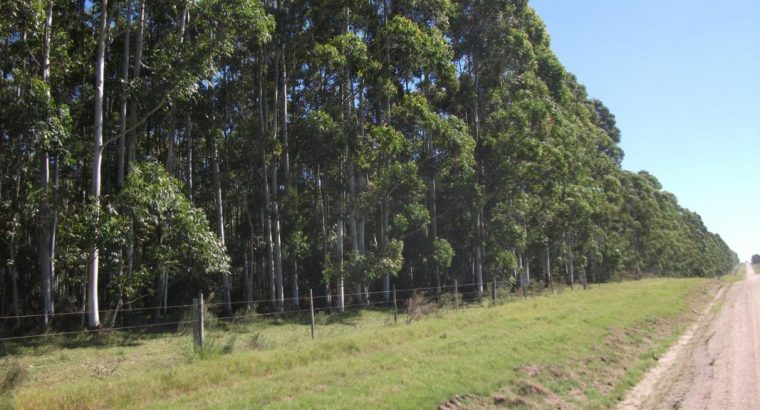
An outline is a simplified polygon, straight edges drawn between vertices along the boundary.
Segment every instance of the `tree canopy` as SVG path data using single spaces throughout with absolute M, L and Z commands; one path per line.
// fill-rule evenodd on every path
M 348 299 L 389 298 L 390 286 L 440 288 L 457 280 L 480 293 L 492 277 L 509 279 L 517 286 L 547 286 L 558 274 L 565 282 L 600 282 L 626 275 L 713 276 L 723 274 L 738 262 L 736 254 L 648 173 L 622 170 L 621 134 L 610 108 L 593 98 L 552 52 L 546 27 L 526 1 L 308 1 L 133 0 L 84 2 L 29 0 L 0 5 L 0 243 L 0 312 L 12 314 L 77 310 L 85 303 L 87 283 L 96 284 L 93 296 L 105 310 L 128 303 L 157 309 L 186 302 L 199 291 L 223 294 L 226 312 L 252 304 L 232 305 L 231 300 L 269 300 L 258 308 L 277 310 L 300 304 L 304 289 L 312 288 L 341 310 Z

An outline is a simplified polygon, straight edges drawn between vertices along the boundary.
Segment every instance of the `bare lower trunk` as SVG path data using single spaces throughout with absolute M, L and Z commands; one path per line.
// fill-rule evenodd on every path
M 16 268 L 16 246 L 15 233 L 13 233 L 8 245 L 9 255 L 9 261 L 11 262 L 8 267 L 11 281 L 11 302 L 12 306 L 11 309 L 12 313 L 15 318 L 16 326 L 20 326 L 20 317 L 18 283 L 18 272 Z M 18 218 L 14 218 L 16 221 Z
M 524 259 L 525 275 L 525 287 L 528 288 L 530 284 L 530 256 L 526 254 Z
M 91 195 L 93 206 L 99 208 L 101 183 L 101 172 L 103 141 L 103 107 L 105 52 L 107 32 L 107 9 L 108 11 L 107 0 L 101 0 L 101 13 L 98 44 L 98 51 L 96 63 L 95 98 L 95 141 L 92 171 L 92 182 Z M 89 260 L 87 301 L 88 305 L 88 324 L 90 328 L 96 328 L 100 326 L 99 316 L 98 295 L 99 251 L 95 241 L 91 247 Z M 96 224 L 98 219 L 96 215 Z
M 476 287 L 477 285 L 478 296 L 482 296 L 484 291 L 483 281 L 482 258 L 482 248 L 480 243 L 481 239 L 481 231 L 480 227 L 481 225 L 480 220 L 481 216 L 480 211 L 476 212 L 474 224 L 475 230 L 475 237 L 474 250 L 475 256 L 474 260 Z
M 323 243 L 323 261 L 327 261 L 329 254 L 329 241 L 327 223 L 327 209 L 326 196 L 324 195 L 323 184 L 319 165 L 317 165 L 317 184 L 320 200 L 320 207 Z M 330 286 L 330 280 L 328 277 L 325 285 L 326 301 L 328 306 L 332 306 L 332 296 Z
M 436 181 L 435 177 L 431 178 L 429 190 L 430 194 L 431 227 L 431 235 L 434 243 L 438 238 L 437 219 L 436 190 Z M 441 288 L 442 284 L 440 268 L 437 263 L 434 268 L 434 272 L 436 285 L 436 292 L 439 296 L 442 290 Z
M 187 158 L 187 186 L 188 198 L 191 203 L 193 202 L 193 148 L 192 127 L 192 123 L 190 115 L 188 115 L 186 121 L 186 128 Z
M 272 227 L 272 222 L 270 200 L 269 184 L 267 180 L 268 168 L 265 164 L 263 171 L 264 177 L 264 196 L 266 216 L 265 215 L 266 223 L 267 248 L 269 280 L 270 286 L 270 296 L 272 304 L 276 304 L 277 300 L 276 275 L 274 265 L 274 251 Z
M 553 284 L 551 272 L 551 258 L 550 247 L 546 244 L 545 251 L 545 287 L 551 287 L 553 293 Z
M 351 204 L 351 208 L 349 214 L 349 233 L 351 240 L 351 249 L 354 255 L 358 255 L 360 251 L 359 246 L 359 239 L 356 206 L 357 208 L 356 194 L 356 181 L 354 173 L 354 165 L 352 161 L 348 167 L 348 177 L 349 201 Z M 354 289 L 354 296 L 353 298 L 355 303 L 360 303 L 362 298 L 361 291 L 361 278 L 355 278 Z M 352 274 L 356 274 L 358 272 L 352 272 Z
M 382 248 L 384 249 L 388 242 L 389 221 L 390 205 L 390 201 L 386 198 L 383 202 L 381 210 L 382 210 L 381 214 L 382 225 L 381 234 Z M 383 298 L 385 302 L 390 300 L 390 272 L 384 272 L 383 281 Z
M 272 205 L 274 221 L 273 222 L 275 268 L 276 278 L 277 304 L 278 311 L 284 311 L 284 283 L 282 263 L 282 255 L 281 236 L 279 212 L 279 203 L 278 205 L 276 190 L 278 189 L 277 182 L 277 168 L 276 166 L 272 168 L 273 172 L 272 176 L 273 192 L 272 196 L 273 198 Z
M 298 272 L 298 262 L 297 258 L 293 257 L 292 260 L 292 275 L 293 277 L 291 285 L 291 289 L 294 308 L 298 309 L 300 305 L 300 300 L 298 280 L 299 275 Z
M 249 254 L 247 248 L 244 252 L 244 276 L 245 296 L 246 310 L 251 312 L 252 308 L 252 282 L 253 282 L 251 273 L 252 267 L 249 261 Z
M 44 151 L 41 156 L 40 177 L 41 191 L 42 189 L 38 228 L 38 259 L 41 276 L 41 291 L 43 298 L 43 313 L 45 326 L 49 326 L 53 311 L 53 303 L 52 280 L 50 246 L 51 242 L 49 194 L 50 176 L 50 155 Z M 49 83 L 50 69 L 50 46 L 52 23 L 52 0 L 48 0 L 47 4 L 44 31 L 42 65 L 42 75 L 44 83 Z M 47 88 L 47 95 L 50 99 L 50 88 Z
M 343 271 L 344 269 L 344 219 L 343 215 L 344 209 L 344 193 L 340 192 L 338 219 L 336 246 L 337 244 L 337 256 L 339 272 L 337 280 L 338 288 L 338 298 L 339 308 L 341 312 L 345 311 L 344 275 Z
M 214 183 L 214 188 L 216 212 L 217 234 L 223 247 L 225 244 L 224 219 L 221 184 L 221 180 L 217 145 L 215 136 L 211 135 L 210 138 L 212 168 Z M 225 313 L 232 314 L 231 297 L 231 286 L 229 272 L 222 272 L 223 277 L 224 307 Z

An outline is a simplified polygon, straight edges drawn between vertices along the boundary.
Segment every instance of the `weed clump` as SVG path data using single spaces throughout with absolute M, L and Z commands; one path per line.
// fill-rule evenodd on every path
M 437 311 L 439 306 L 433 299 L 428 297 L 424 292 L 416 292 L 406 301 L 407 319 L 407 324 L 410 324 L 413 320 L 418 320 L 427 315 L 433 314 Z

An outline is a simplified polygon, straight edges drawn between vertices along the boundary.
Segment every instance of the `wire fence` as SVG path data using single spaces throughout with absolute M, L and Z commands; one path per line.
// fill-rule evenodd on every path
M 260 299 L 205 303 L 205 309 L 244 305 L 253 307 L 238 314 L 234 311 L 227 315 L 220 315 L 214 319 L 225 323 L 233 323 L 240 320 L 260 318 L 291 317 L 298 317 L 308 313 L 312 315 L 312 326 L 314 326 L 314 314 L 321 312 L 336 314 L 352 309 L 393 309 L 394 317 L 407 312 L 408 296 L 398 302 L 398 295 L 414 295 L 434 293 L 430 298 L 434 299 L 432 303 L 444 301 L 451 303 L 462 309 L 482 305 L 481 301 L 491 299 L 493 303 L 499 298 L 509 297 L 513 298 L 529 296 L 524 288 L 515 287 L 514 283 L 509 281 L 493 281 L 481 284 L 477 283 L 453 284 L 399 289 L 343 293 L 344 306 L 339 305 L 339 294 L 284 298 L 280 299 Z M 179 328 L 185 325 L 196 324 L 196 320 L 183 319 L 182 320 L 162 321 L 139 324 L 34 334 L 0 337 L 0 343 L 46 338 L 91 335 L 114 332 Z M 118 308 L 99 310 L 100 314 L 125 314 L 137 312 L 192 309 L 194 304 L 132 308 L 123 308 L 128 302 Z M 8 320 L 44 318 L 46 314 L 27 314 L 23 315 L 0 317 L 0 322 Z M 46 315 L 50 318 L 87 315 L 88 311 L 75 311 Z M 279 310 L 268 312 L 257 312 L 255 307 L 264 304 L 274 307 Z M 287 305 L 297 301 L 310 303 L 310 308 L 304 308 L 299 305 L 295 308 L 283 309 Z M 314 307 L 315 301 L 323 301 L 324 306 Z M 358 303 L 344 303 L 349 300 L 362 300 Z M 111 317 L 110 321 L 116 324 L 116 318 Z M 483 290 L 478 289 L 482 284 Z

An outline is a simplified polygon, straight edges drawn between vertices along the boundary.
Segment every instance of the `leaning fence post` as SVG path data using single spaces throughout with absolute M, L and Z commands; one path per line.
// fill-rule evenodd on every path
M 458 282 L 456 279 L 454 282 L 454 293 L 456 310 L 460 309 L 459 308 L 459 304 L 458 287 Z
M 394 316 L 394 325 L 398 324 L 397 323 L 397 302 L 396 287 L 394 283 L 393 288 L 393 296 Z
M 194 330 L 193 334 L 194 338 L 194 344 L 199 347 L 203 345 L 204 333 L 204 308 L 203 295 L 201 292 L 198 299 L 193 299 L 193 308 Z
M 314 340 L 315 321 L 314 309 L 313 298 L 313 292 L 311 288 L 309 291 L 310 315 L 311 317 L 311 336 Z

